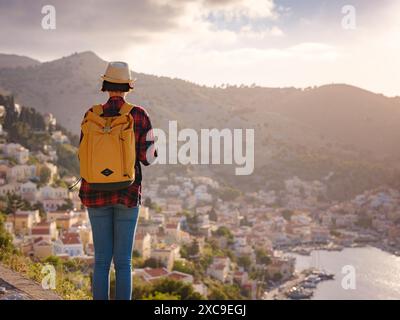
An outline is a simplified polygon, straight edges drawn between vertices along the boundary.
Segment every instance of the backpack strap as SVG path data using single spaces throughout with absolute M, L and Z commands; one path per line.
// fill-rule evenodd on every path
M 92 107 L 92 111 L 98 115 L 100 116 L 103 112 L 103 108 L 101 104 L 97 104 L 99 105 L 95 105 Z
M 101 126 L 105 126 L 104 125 L 106 122 L 106 120 L 102 117 L 99 115 L 103 113 L 102 106 L 100 103 L 99 105 L 95 105 L 90 108 L 85 114 L 84 118 L 82 121 L 81 125 L 82 125 L 89 120 L 96 123 Z
M 119 111 L 119 112 L 121 115 L 125 114 L 129 114 L 134 107 L 133 105 L 126 102 L 121 106 L 121 107 Z

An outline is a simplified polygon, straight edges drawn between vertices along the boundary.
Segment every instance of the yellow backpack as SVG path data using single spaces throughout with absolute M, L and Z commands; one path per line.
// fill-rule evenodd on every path
M 133 105 L 126 103 L 120 108 L 119 115 L 110 117 L 101 117 L 103 110 L 102 105 L 97 105 L 93 106 L 92 111 L 88 111 L 81 124 L 81 128 L 83 135 L 78 152 L 78 156 L 80 164 L 80 175 L 89 183 L 91 188 L 97 190 L 116 190 L 124 188 L 132 184 L 135 179 L 135 172 L 136 150 L 135 145 L 134 122 L 131 112 Z

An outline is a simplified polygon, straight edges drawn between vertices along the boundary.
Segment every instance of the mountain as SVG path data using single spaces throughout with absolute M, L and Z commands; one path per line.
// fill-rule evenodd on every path
M 0 54 L 0 68 L 16 68 L 21 67 L 23 68 L 31 66 L 36 66 L 40 64 L 40 61 L 24 56 L 17 55 L 13 54 Z
M 400 137 L 398 126 L 400 119 L 400 98 L 390 98 L 347 85 L 330 85 L 305 89 L 285 88 L 242 87 L 212 88 L 201 86 L 182 80 L 143 74 L 132 73 L 138 79 L 135 91 L 130 97 L 131 101 L 146 107 L 157 125 L 165 127 L 167 119 L 179 121 L 180 125 L 189 125 L 195 128 L 206 127 L 254 127 L 287 138 L 306 142 L 309 138 L 319 140 L 331 141 L 384 156 L 399 155 L 395 147 Z M 14 93 L 17 101 L 31 106 L 42 112 L 52 112 L 65 127 L 75 133 L 79 133 L 79 126 L 82 115 L 91 105 L 105 100 L 105 94 L 100 92 L 100 77 L 107 63 L 92 52 L 83 52 L 49 62 L 40 63 L 29 58 L 5 55 L 0 56 L 0 87 Z M 8 56 L 10 66 L 3 68 Z M 26 68 L 15 68 L 16 65 L 22 66 L 25 60 Z M 266 130 L 266 124 L 273 128 Z M 32 60 L 32 64 L 27 63 Z
M 355 87 L 343 84 L 328 85 L 304 89 L 231 86 L 220 88 L 212 88 L 177 79 L 133 72 L 133 77 L 138 78 L 135 90 L 129 97 L 129 101 L 144 106 L 149 113 L 155 127 L 168 129 L 168 120 L 177 120 L 180 128 L 193 128 L 197 130 L 201 128 L 255 128 L 256 171 L 271 173 L 255 177 L 262 182 L 267 177 L 278 175 L 270 169 L 275 167 L 282 176 L 296 174 L 298 170 L 304 171 L 304 176 L 317 171 L 316 178 L 328 174 L 339 162 L 341 167 L 348 166 L 349 161 L 364 161 L 389 167 L 395 166 L 400 157 L 400 149 L 396 146 L 400 138 L 400 98 L 390 98 Z M 75 134 L 79 134 L 79 126 L 84 113 L 91 105 L 106 101 L 106 95 L 100 92 L 100 76 L 105 70 L 106 62 L 94 53 L 88 51 L 71 55 L 53 61 L 19 67 L 0 68 L 0 88 L 14 94 L 16 101 L 24 105 L 28 105 L 42 112 L 52 112 L 56 117 L 58 122 Z M 222 166 L 219 171 L 232 174 L 226 166 Z M 197 169 L 205 171 L 214 170 L 212 166 Z M 309 167 L 310 161 L 319 162 Z M 336 165 L 330 162 L 337 158 Z M 289 167 L 297 170 L 288 170 Z

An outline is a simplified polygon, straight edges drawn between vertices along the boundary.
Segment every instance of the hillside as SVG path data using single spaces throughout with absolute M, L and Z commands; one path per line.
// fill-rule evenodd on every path
M 397 125 L 400 121 L 400 98 L 390 98 L 351 86 L 341 84 L 303 89 L 232 86 L 221 88 L 213 88 L 197 85 L 186 81 L 133 72 L 133 76 L 138 79 L 135 91 L 128 97 L 131 102 L 144 106 L 148 111 L 156 128 L 168 129 L 168 120 L 177 120 L 180 128 L 251 128 L 255 129 L 255 168 L 257 174 L 251 177 L 233 177 L 230 166 L 197 166 L 196 170 L 205 174 L 220 174 L 235 184 L 239 180 L 252 186 L 255 178 L 261 186 L 268 179 L 284 179 L 289 176 L 298 175 L 310 179 L 321 178 L 333 171 L 341 172 L 347 177 L 349 171 L 358 168 L 361 176 L 370 171 L 371 164 L 384 170 L 396 167 L 400 156 L 400 149 L 396 148 L 400 135 Z M 56 117 L 58 122 L 75 134 L 79 134 L 79 125 L 85 111 L 93 104 L 105 101 L 106 95 L 100 92 L 100 77 L 107 63 L 91 51 L 79 53 L 53 61 L 28 66 L 24 68 L 0 68 L 0 89 L 13 93 L 17 102 L 33 107 L 42 113 L 51 111 Z M 383 173 L 379 169 L 373 176 L 389 176 L 393 173 Z
M 229 87 L 225 89 L 200 86 L 181 80 L 134 73 L 138 79 L 135 93 L 129 97 L 134 102 L 147 107 L 156 126 L 166 127 L 166 120 L 178 120 L 182 127 L 187 126 L 198 128 L 216 127 L 220 128 L 227 127 L 232 128 L 253 127 L 263 136 L 268 133 L 296 142 L 301 141 L 318 145 L 323 144 L 325 140 L 349 146 L 354 149 L 385 156 L 399 156 L 396 145 L 400 137 L 400 130 L 396 130 L 400 119 L 400 98 L 389 98 L 347 85 L 330 85 L 304 90 L 292 88 Z M 23 68 L 0 69 L 0 87 L 15 93 L 17 101 L 31 106 L 42 112 L 52 112 L 66 128 L 75 133 L 79 133 L 79 126 L 82 115 L 92 104 L 103 101 L 106 97 L 99 92 L 100 82 L 99 78 L 107 63 L 92 52 L 83 52 L 49 62 Z M 26 57 L 20 57 L 21 65 Z
M 17 55 L 11 54 L 1 54 L 0 52 L 0 68 L 16 68 L 20 67 L 23 68 L 31 66 L 35 66 L 40 64 L 40 61 L 24 56 Z
M 72 134 L 62 126 L 58 124 L 46 127 L 46 120 L 45 116 L 33 108 L 27 106 L 17 107 L 12 96 L 4 96 L 0 95 L 0 105 L 4 107 L 5 115 L 0 121 L 3 130 L 7 132 L 6 141 L 10 143 L 18 143 L 32 151 L 39 151 L 48 155 L 49 148 L 56 150 L 57 154 L 57 161 L 54 162 L 58 167 L 59 172 L 61 176 L 68 175 L 79 175 L 79 164 L 76 157 L 77 150 L 75 146 L 78 140 L 78 136 Z M 60 131 L 67 136 L 71 144 L 66 143 L 62 144 L 55 143 L 51 137 L 54 131 Z M 37 162 L 37 159 L 31 157 L 31 161 Z M 45 144 L 48 147 L 44 148 Z

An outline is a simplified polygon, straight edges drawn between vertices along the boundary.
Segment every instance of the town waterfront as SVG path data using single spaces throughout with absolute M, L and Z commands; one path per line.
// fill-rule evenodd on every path
M 352 299 L 400 299 L 400 257 L 396 256 L 373 247 L 365 247 L 363 248 L 346 248 L 341 251 L 327 251 L 317 250 L 312 252 L 310 256 L 306 256 L 294 254 L 289 255 L 296 257 L 296 271 L 300 271 L 312 267 L 325 270 L 335 274 L 335 280 L 320 282 L 314 292 L 312 299 L 343 299 L 347 300 Z M 343 289 L 341 283 L 347 273 L 342 273 L 342 268 L 347 265 L 351 265 L 355 268 L 356 276 L 356 289 Z

